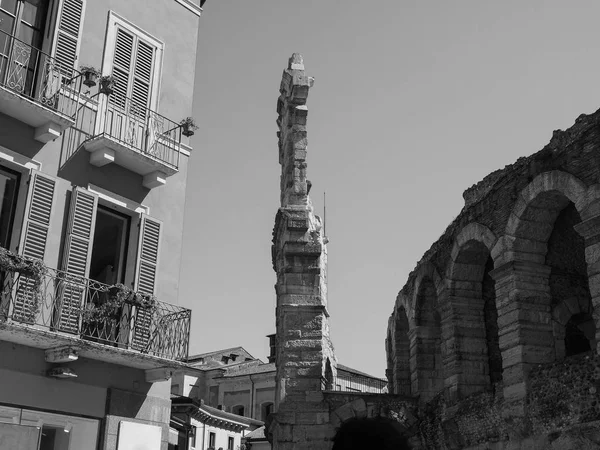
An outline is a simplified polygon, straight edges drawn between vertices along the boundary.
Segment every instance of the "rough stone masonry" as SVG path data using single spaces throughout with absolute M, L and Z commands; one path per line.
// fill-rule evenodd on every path
M 323 400 L 322 384 L 335 377 L 337 364 L 329 336 L 327 301 L 327 254 L 321 219 L 315 215 L 308 193 L 310 184 L 306 176 L 307 134 L 307 97 L 314 80 L 306 75 L 301 55 L 295 53 L 289 60 L 288 68 L 284 70 L 277 105 L 278 118 L 279 160 L 281 167 L 281 205 L 277 213 L 273 235 L 272 257 L 277 279 L 275 287 L 277 299 L 276 316 L 276 413 L 270 426 L 274 450 L 330 449 L 334 430 L 329 423 L 329 408 Z

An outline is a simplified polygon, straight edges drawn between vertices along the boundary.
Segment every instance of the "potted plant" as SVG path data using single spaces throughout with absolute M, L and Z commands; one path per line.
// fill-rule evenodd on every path
M 93 87 L 97 84 L 97 80 L 100 73 L 95 67 L 91 66 L 80 66 L 80 72 L 83 77 L 83 84 L 89 87 Z
M 101 77 L 100 78 L 100 86 L 99 90 L 101 94 L 109 95 L 113 93 L 116 82 L 114 76 L 112 75 L 105 75 Z
M 182 134 L 187 137 L 193 136 L 195 131 L 199 128 L 198 127 L 195 123 L 194 119 L 191 117 L 187 117 L 180 122 L 180 125 L 182 129 Z
M 18 313 L 14 312 L 13 319 L 21 322 L 30 323 L 34 323 L 39 313 L 43 297 L 43 283 L 44 277 L 47 273 L 47 268 L 41 260 L 37 259 L 32 259 L 16 254 L 0 246 L 0 279 L 6 274 L 16 274 L 13 280 L 13 286 L 17 286 L 17 295 L 23 303 L 22 308 Z M 26 278 L 23 280 L 19 279 L 22 276 Z

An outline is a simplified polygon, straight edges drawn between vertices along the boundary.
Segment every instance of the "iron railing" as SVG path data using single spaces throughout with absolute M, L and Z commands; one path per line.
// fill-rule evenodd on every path
M 179 169 L 182 130 L 179 124 L 146 107 L 141 105 L 133 99 L 119 97 L 113 94 L 99 104 L 98 119 L 100 125 L 94 136 L 102 135 L 110 138 L 142 154 L 176 170 Z
M 82 78 L 77 71 L 62 64 L 57 60 L 46 53 L 1 30 L 0 31 L 0 86 L 68 117 L 74 117 L 78 109 Z
M 332 377 L 329 379 L 322 377 L 321 382 L 321 386 L 322 390 L 331 391 L 351 392 L 370 393 L 388 393 L 388 386 L 387 381 L 381 379 L 359 376 L 352 376 L 349 375 L 345 376 Z
M 70 334 L 86 340 L 97 342 L 109 346 L 124 348 L 160 357 L 177 360 L 184 360 L 188 357 L 191 314 L 190 310 L 162 302 L 153 302 L 151 306 L 125 302 L 121 307 L 115 308 L 109 316 L 102 316 L 101 320 L 90 312 L 108 301 L 111 287 L 93 280 L 74 276 L 63 271 L 48 269 L 38 282 L 29 274 L 0 270 L 0 323 L 10 321 L 53 332 Z

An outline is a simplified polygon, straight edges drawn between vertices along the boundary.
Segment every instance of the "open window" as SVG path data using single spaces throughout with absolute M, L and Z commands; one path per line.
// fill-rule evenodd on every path
M 48 90 L 60 89 L 63 79 L 70 79 L 77 63 L 81 31 L 84 14 L 84 0 L 64 0 L 60 1 L 42 0 L 0 0 L 0 84 L 30 97 L 36 96 L 36 91 L 45 90 L 41 96 L 48 98 Z
M 11 245 L 11 240 L 13 229 L 18 198 L 21 174 L 0 165 L 0 247 L 10 249 Z
M 134 291 L 153 296 L 155 290 L 162 223 L 146 215 L 116 207 L 94 192 L 80 187 L 75 187 L 72 192 L 61 268 L 65 273 L 55 313 L 55 329 L 76 334 L 82 331 L 81 310 L 94 308 L 105 303 L 110 295 L 110 286 L 121 284 L 132 287 Z M 152 311 L 128 305 L 121 312 L 115 311 L 114 323 L 93 323 L 83 327 L 83 334 L 92 339 L 97 339 L 143 351 L 151 342 L 153 322 Z

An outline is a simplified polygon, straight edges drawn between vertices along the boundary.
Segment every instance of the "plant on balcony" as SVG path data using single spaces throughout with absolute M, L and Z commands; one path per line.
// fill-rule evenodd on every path
M 47 268 L 41 259 L 31 259 L 14 253 L 0 246 L 0 272 L 9 273 L 16 273 L 27 278 L 19 284 L 16 295 L 23 304 L 23 310 L 19 312 L 18 320 L 26 322 L 34 322 L 39 312 L 42 299 L 42 293 L 43 279 L 47 272 Z
M 100 74 L 99 70 L 92 66 L 84 66 L 86 65 L 80 67 L 79 71 L 80 71 L 84 79 L 83 84 L 89 87 L 93 87 L 97 84 L 97 80 Z
M 158 303 L 155 296 L 137 293 L 128 287 L 122 284 L 116 284 L 108 288 L 106 295 L 101 303 L 89 305 L 82 311 L 83 320 L 87 323 L 99 323 L 119 320 L 123 306 L 128 305 L 132 305 L 145 310 L 152 315 L 158 307 Z
M 195 131 L 195 130 L 199 129 L 195 122 L 195 120 L 191 117 L 187 117 L 180 122 L 180 125 L 182 129 L 182 134 L 187 137 L 193 136 Z
M 100 78 L 100 83 L 99 92 L 106 95 L 110 95 L 114 92 L 114 88 L 116 84 L 116 81 L 113 75 L 106 75 L 101 77 Z

